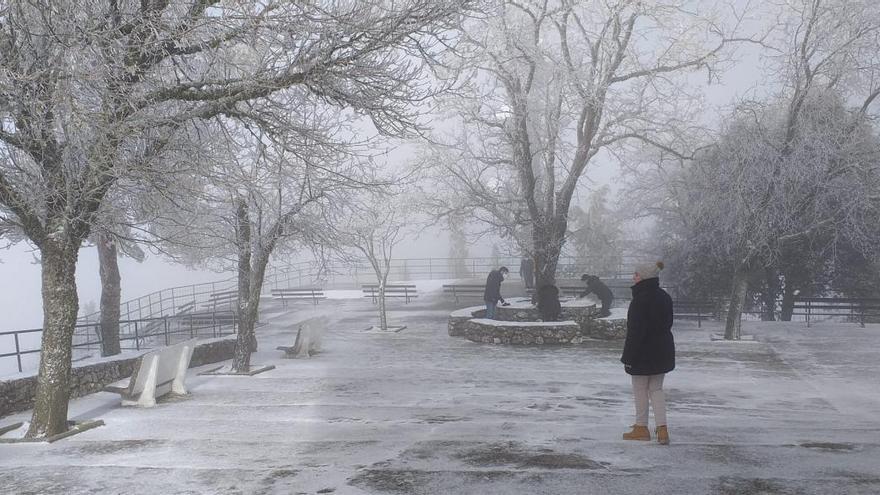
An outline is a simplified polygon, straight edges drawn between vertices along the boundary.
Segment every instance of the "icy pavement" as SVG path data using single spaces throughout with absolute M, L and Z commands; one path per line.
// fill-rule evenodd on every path
M 618 360 L 620 344 L 594 341 L 578 347 L 508 347 L 478 344 L 447 336 L 446 317 L 453 306 L 436 295 L 426 295 L 411 305 L 391 301 L 391 325 L 406 324 L 404 332 L 389 334 L 362 333 L 376 318 L 369 300 L 325 301 L 315 310 L 306 305 L 267 306 L 259 333 L 261 349 L 251 362 L 277 365 L 275 370 L 251 377 L 189 376 L 189 397 L 164 402 L 152 409 L 121 409 L 118 396 L 100 393 L 72 402 L 72 415 L 78 419 L 103 419 L 107 425 L 50 445 L 0 445 L 0 492 L 19 494 L 198 493 L 221 494 L 372 493 L 419 494 L 880 494 L 880 384 L 880 325 L 830 324 L 807 329 L 802 323 L 745 323 L 744 328 L 758 337 L 755 343 L 710 342 L 715 325 L 677 324 L 678 369 L 666 378 L 672 446 L 619 440 L 633 418 L 629 382 Z M 295 321 L 326 314 L 329 322 L 322 353 L 308 360 L 285 360 L 275 346 L 293 344 Z M 28 413 L 0 419 L 0 424 L 29 419 Z

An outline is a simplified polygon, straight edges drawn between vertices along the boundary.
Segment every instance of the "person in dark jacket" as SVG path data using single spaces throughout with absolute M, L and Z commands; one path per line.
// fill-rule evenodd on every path
M 636 409 L 636 421 L 631 430 L 623 435 L 624 440 L 651 440 L 648 424 L 649 401 L 653 409 L 658 443 L 669 444 L 663 383 L 665 374 L 675 369 L 675 349 L 673 336 L 671 331 L 673 323 L 673 307 L 671 297 L 659 285 L 659 273 L 663 268 L 663 262 L 638 264 L 633 275 L 632 297 L 627 316 L 627 335 L 621 360 L 627 373 L 631 375 Z
M 614 298 L 613 292 L 597 276 L 585 274 L 580 279 L 586 283 L 586 289 L 580 296 L 581 298 L 585 297 L 591 293 L 595 294 L 599 298 L 602 303 L 600 317 L 608 317 L 611 313 L 610 308 Z
M 509 272 L 507 267 L 502 266 L 499 269 L 490 271 L 486 281 L 484 293 L 484 300 L 487 308 L 485 317 L 489 319 L 494 319 L 497 305 L 499 301 L 504 305 L 508 304 L 501 295 L 500 288 L 502 282 L 507 276 Z
M 519 273 L 521 277 L 525 284 L 525 288 L 529 289 L 534 287 L 534 262 L 531 257 L 524 257 L 521 261 Z

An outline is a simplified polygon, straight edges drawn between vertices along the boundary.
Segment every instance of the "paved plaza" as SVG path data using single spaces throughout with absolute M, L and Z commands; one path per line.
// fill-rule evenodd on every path
M 197 376 L 194 368 L 187 381 L 192 395 L 164 401 L 152 409 L 121 408 L 116 394 L 98 393 L 72 402 L 71 415 L 76 419 L 103 419 L 106 425 L 54 444 L 0 445 L 0 488 L 9 494 L 316 494 L 880 494 L 880 326 L 830 322 L 807 329 L 803 323 L 745 323 L 744 328 L 759 340 L 752 343 L 712 342 L 709 336 L 719 325 L 675 324 L 679 366 L 666 380 L 671 446 L 621 441 L 620 436 L 634 420 L 628 378 L 618 360 L 622 342 L 591 341 L 577 347 L 509 347 L 474 343 L 447 335 L 446 317 L 456 307 L 436 293 L 424 294 L 416 304 L 391 303 L 391 323 L 407 325 L 401 333 L 381 334 L 362 331 L 376 320 L 374 306 L 366 299 L 322 302 L 316 310 L 304 304 L 283 308 L 267 301 L 258 333 L 261 348 L 251 362 L 276 365 L 274 370 L 251 377 Z M 292 345 L 297 321 L 321 315 L 326 326 L 322 353 L 307 360 L 282 359 L 276 345 Z M 3 418 L 0 424 L 29 419 L 29 412 Z

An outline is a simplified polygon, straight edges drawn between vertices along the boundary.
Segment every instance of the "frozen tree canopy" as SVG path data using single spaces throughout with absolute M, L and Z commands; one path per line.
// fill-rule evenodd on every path
M 329 406 L 338 421 L 319 424 L 320 436 L 345 436 L 352 458 L 377 456 L 372 443 L 393 443 L 399 455 L 347 463 L 349 488 L 407 493 L 479 492 L 494 488 L 471 478 L 510 464 L 538 470 L 536 488 L 576 489 L 568 469 L 639 474 L 648 457 L 595 443 L 593 432 L 547 412 L 557 408 L 593 419 L 603 439 L 620 410 L 612 370 L 619 370 L 617 345 L 577 338 L 575 347 L 516 349 L 450 341 L 461 308 L 443 298 L 443 288 L 495 310 L 484 281 L 503 264 L 534 267 L 534 288 L 515 277 L 502 283 L 504 297 L 521 298 L 510 311 L 532 307 L 532 293 L 563 294 L 583 288 L 581 274 L 600 277 L 628 299 L 636 265 L 665 267 L 661 279 L 683 319 L 696 316 L 709 330 L 679 322 L 688 370 L 676 392 L 705 435 L 692 435 L 685 450 L 706 473 L 717 468 L 698 447 L 733 436 L 763 442 L 738 419 L 713 438 L 706 404 L 739 409 L 770 424 L 772 449 L 749 446 L 757 481 L 729 482 L 689 471 L 671 478 L 670 494 L 708 487 L 720 492 L 802 491 L 787 480 L 767 482 L 766 460 L 785 457 L 793 445 L 836 445 L 832 432 L 808 442 L 782 420 L 794 403 L 811 431 L 840 412 L 846 442 L 856 452 L 877 450 L 878 438 L 857 439 L 879 398 L 863 377 L 876 375 L 876 366 L 860 363 L 858 373 L 823 369 L 810 391 L 792 391 L 788 385 L 815 366 L 855 363 L 818 347 L 831 347 L 876 364 L 876 338 L 848 330 L 818 346 L 797 331 L 807 301 L 848 305 L 850 319 L 875 328 L 880 306 L 880 2 L 872 0 L 80 0 L 0 0 L 0 245 L 32 249 L 40 267 L 42 323 L 33 405 L 21 434 L 32 441 L 69 433 L 73 419 L 105 407 L 93 396 L 72 413 L 71 394 L 81 385 L 73 354 L 80 303 L 76 272 L 83 248 L 98 247 L 101 304 L 87 315 L 104 362 L 124 362 L 121 258 L 148 258 L 227 273 L 229 285 L 209 295 L 228 302 L 235 333 L 224 372 L 242 380 L 227 390 L 206 378 L 195 384 L 210 400 L 168 405 L 216 420 L 229 392 L 234 443 L 249 435 L 247 422 L 271 421 L 282 443 L 312 434 L 273 409 L 315 404 L 292 421 L 321 416 Z M 274 377 L 252 379 L 252 357 L 271 362 L 276 343 L 288 346 L 303 327 L 294 355 L 313 359 L 287 361 Z M 270 290 L 312 290 L 313 309 L 279 307 Z M 712 374 L 731 376 L 741 371 L 771 392 L 753 393 L 738 405 L 736 387 Z M 417 304 L 399 306 L 390 287 L 419 279 Z M 441 280 L 428 256 L 411 248 L 419 242 L 449 254 Z M 410 480 L 408 468 L 430 460 L 444 465 L 455 475 L 420 474 Z M 829 493 L 853 486 L 837 471 L 814 481 Z M 545 439 L 509 421 L 556 421 Z M 537 443 L 572 441 L 577 452 L 543 452 Z M 871 489 L 878 487 L 876 467 L 852 466 Z M 306 280 L 271 278 L 308 263 Z M 202 311 L 193 286 L 192 300 L 167 314 Z M 419 421 L 439 426 L 415 431 L 419 446 L 402 440 Z M 411 334 L 391 332 L 389 322 L 407 318 Z M 351 334 L 349 326 L 377 320 L 374 331 Z M 522 326 L 554 332 L 553 321 L 527 321 Z M 828 332 L 844 329 L 840 313 L 828 316 Z M 581 353 L 586 354 L 592 382 L 580 379 Z M 348 271 L 347 287 L 330 287 L 332 277 Z M 625 302 L 610 319 L 623 331 Z M 374 419 L 404 432 L 384 436 Z M 71 463 L 71 451 L 41 457 Z M 349 425 L 348 396 L 360 403 Z M 401 478 L 387 479 L 389 466 L 407 471 Z M 559 469 L 561 482 L 544 477 L 544 469 Z M 550 405 L 544 389 L 566 396 Z M 0 458 L 0 484 L 11 477 Z M 447 437 L 477 438 L 470 447 Z M 426 259 L 428 274 L 410 275 Z M 473 391 L 487 404 L 467 403 Z M 483 377 L 497 392 L 481 391 Z M 838 389 L 855 382 L 858 394 Z M 743 328 L 760 339 L 746 343 Z

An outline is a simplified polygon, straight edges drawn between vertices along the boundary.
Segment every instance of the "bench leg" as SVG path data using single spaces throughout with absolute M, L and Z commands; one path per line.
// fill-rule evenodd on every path
M 156 391 L 158 370 L 158 355 L 154 355 L 150 357 L 151 361 L 148 370 L 148 374 L 142 391 L 137 402 L 137 405 L 143 407 L 152 407 L 156 405 L 155 395 Z
M 185 387 L 185 381 L 186 375 L 193 351 L 193 346 L 185 346 L 181 353 L 176 372 L 175 377 L 172 383 L 172 393 L 180 395 L 184 395 L 188 392 Z

